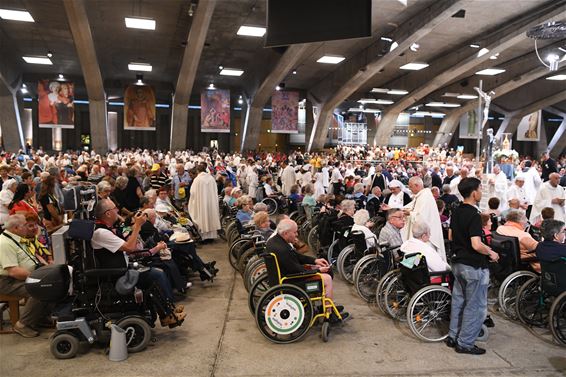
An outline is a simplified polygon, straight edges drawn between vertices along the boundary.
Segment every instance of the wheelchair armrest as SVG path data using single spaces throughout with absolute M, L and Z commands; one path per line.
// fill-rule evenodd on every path
M 126 273 L 127 269 L 128 268 L 107 268 L 103 269 L 93 269 L 85 270 L 84 273 L 87 277 L 111 277 L 122 276 Z
M 445 271 L 429 272 L 429 276 L 432 278 L 433 277 L 442 277 L 443 279 L 450 276 L 452 273 L 452 271 L 451 270 L 447 270 Z
M 304 271 L 299 273 L 291 274 L 284 276 L 285 279 L 294 279 L 308 277 L 317 276 L 315 275 L 321 272 L 317 269 L 312 269 L 314 270 L 310 270 Z

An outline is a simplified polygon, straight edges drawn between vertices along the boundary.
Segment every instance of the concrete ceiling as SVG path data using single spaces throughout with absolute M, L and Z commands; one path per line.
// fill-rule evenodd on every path
M 152 63 L 154 71 L 144 74 L 144 80 L 156 87 L 159 101 L 171 101 L 192 19 L 189 15 L 190 0 L 86 0 L 86 7 L 106 92 L 110 98 L 121 98 L 125 85 L 135 81 L 135 72 L 128 71 L 127 64 L 132 61 Z M 411 90 L 426 83 L 438 70 L 446 56 L 455 51 L 466 51 L 471 43 L 487 44 L 489 37 L 510 22 L 542 6 L 562 0 L 501 0 L 493 1 L 470 0 L 462 2 L 465 18 L 449 18 L 419 41 L 420 47 L 417 52 L 407 50 L 357 91 L 340 107 L 347 108 L 360 98 L 367 98 L 372 87 L 381 87 Z M 212 83 L 221 88 L 229 88 L 234 96 L 253 93 L 277 63 L 285 49 L 263 48 L 263 39 L 237 36 L 236 31 L 242 24 L 265 25 L 266 0 L 218 0 L 207 35 L 192 93 L 195 102 L 200 90 Z M 36 22 L 30 23 L 0 20 L 0 57 L 16 64 L 25 82 L 32 87 L 37 79 L 54 77 L 61 73 L 77 82 L 77 97 L 85 98 L 81 69 L 62 0 L 2 0 L 1 8 L 29 10 Z M 387 36 L 434 4 L 435 0 L 409 0 L 406 8 L 399 0 L 373 0 L 373 32 L 371 38 L 324 42 L 305 55 L 297 65 L 297 75 L 289 74 L 285 80 L 286 87 L 309 91 L 320 96 L 328 96 L 330 89 L 324 89 L 325 93 L 317 93 L 316 88 L 339 88 L 355 71 L 376 58 L 375 51 L 388 47 L 379 38 Z M 495 85 L 541 65 L 533 54 L 534 42 L 525 36 L 525 40 L 501 52 L 497 60 L 489 60 L 479 66 L 477 70 L 494 66 L 505 66 L 508 72 L 494 77 L 482 76 L 485 86 Z M 551 82 L 542 78 L 497 99 L 493 102 L 505 110 L 514 110 L 565 89 L 564 81 Z M 449 101 L 441 95 L 446 92 L 471 93 L 480 77 L 468 72 L 434 91 L 419 103 L 430 100 Z M 123 22 L 126 16 L 152 17 L 158 23 L 155 31 L 128 29 Z M 20 57 L 26 55 L 45 55 L 49 51 L 53 52 L 53 66 L 27 65 Z M 320 64 L 315 61 L 325 53 L 343 55 L 347 59 L 339 65 Z M 428 62 L 431 66 L 419 72 L 402 71 L 399 66 L 412 61 Z M 218 65 L 242 69 L 246 72 L 240 77 L 218 76 Z M 566 46 L 566 41 L 546 41 L 540 46 L 552 45 L 554 50 Z M 566 20 L 566 6 L 554 19 Z M 566 105 L 563 101 L 555 106 L 566 111 Z M 346 11 L 344 17 L 356 17 Z M 394 100 L 400 97 L 378 96 Z M 320 85 L 329 80 L 333 85 Z M 512 63 L 525 55 L 519 63 Z

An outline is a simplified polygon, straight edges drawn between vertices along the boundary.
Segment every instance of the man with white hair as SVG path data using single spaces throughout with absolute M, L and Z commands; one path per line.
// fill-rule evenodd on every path
M 426 259 L 427 265 L 429 272 L 437 272 L 450 270 L 450 266 L 443 260 L 435 249 L 430 246 L 431 229 L 425 221 L 416 221 L 412 227 L 412 236 L 402 244 L 400 249 L 404 254 L 418 253 L 422 254 Z
M 331 267 L 326 259 L 320 258 L 316 259 L 312 257 L 300 254 L 295 249 L 292 245 L 297 241 L 298 232 L 298 225 L 292 220 L 288 219 L 284 219 L 279 222 L 276 230 L 277 234 L 271 237 L 266 244 L 267 250 L 276 254 L 278 260 L 280 271 L 282 276 L 299 273 L 307 271 L 303 265 L 312 265 L 320 271 L 325 289 L 326 297 L 333 299 L 333 289 L 332 278 L 328 273 Z M 349 313 L 340 311 L 343 307 L 337 307 L 341 315 L 343 320 L 349 317 Z M 333 312 L 330 319 L 336 322 L 338 318 Z
M 547 207 L 551 207 L 554 209 L 555 213 L 554 219 L 561 221 L 566 221 L 566 211 L 565 207 L 566 197 L 566 192 L 564 188 L 558 184 L 560 180 L 560 175 L 557 173 L 550 173 L 548 181 L 543 183 L 536 195 L 530 217 L 530 222 L 535 223 L 538 219 L 543 208 Z
M 409 188 L 414 196 L 412 201 L 408 204 L 404 206 L 404 211 L 407 216 L 407 221 L 402 231 L 404 235 L 404 239 L 408 239 L 413 232 L 414 225 L 419 222 L 427 222 L 430 226 L 430 234 L 429 241 L 436 250 L 443 261 L 446 261 L 446 257 L 443 233 L 437 206 L 434 198 L 430 189 L 424 187 L 422 179 L 418 176 L 410 177 L 409 184 Z

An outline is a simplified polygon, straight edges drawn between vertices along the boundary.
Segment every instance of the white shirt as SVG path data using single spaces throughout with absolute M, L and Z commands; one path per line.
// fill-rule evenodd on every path
M 363 225 L 354 224 L 352 227 L 352 231 L 362 231 L 366 240 L 366 245 L 368 248 L 372 247 L 376 245 L 376 236 L 370 229 Z
M 403 200 L 404 196 L 403 190 L 397 194 L 392 193 L 389 199 L 387 204 L 392 208 L 403 208 L 404 204 Z
M 524 187 L 520 187 L 516 185 L 512 185 L 509 189 L 507 193 L 507 198 L 508 200 L 515 199 L 515 198 L 519 200 L 521 204 L 531 204 L 531 203 Z
M 443 261 L 441 257 L 428 243 L 424 243 L 422 240 L 412 237 L 404 242 L 401 246 L 400 250 L 406 254 L 415 253 L 420 253 L 424 255 L 426 259 L 427 265 L 429 272 L 437 272 L 450 270 L 450 266 L 445 262 Z
M 91 245 L 94 250 L 99 249 L 106 249 L 112 253 L 121 252 L 123 253 L 126 263 L 128 263 L 128 258 L 126 253 L 119 250 L 123 245 L 127 241 L 125 241 L 117 236 L 111 231 L 107 229 L 99 228 L 94 231 L 91 241 Z

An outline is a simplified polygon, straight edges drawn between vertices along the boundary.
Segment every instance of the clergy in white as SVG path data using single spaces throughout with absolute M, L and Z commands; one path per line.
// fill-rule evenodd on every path
M 530 216 L 530 222 L 535 223 L 538 219 L 543 208 L 550 207 L 554 209 L 555 213 L 554 220 L 566 221 L 565 203 L 566 201 L 566 192 L 564 188 L 558 184 L 561 176 L 557 173 L 551 173 L 548 181 L 542 184 L 536 196 Z
M 296 184 L 296 177 L 294 168 L 291 166 L 285 161 L 283 164 L 284 168 L 281 174 L 281 179 L 282 187 L 281 189 L 283 194 L 287 196 L 291 193 L 290 191 L 292 186 Z
M 414 195 L 413 200 L 404 207 L 404 211 L 408 217 L 405 226 L 401 231 L 404 239 L 409 239 L 413 231 L 413 227 L 416 223 L 421 222 L 427 223 L 430 228 L 430 238 L 429 242 L 434 248 L 444 262 L 446 262 L 446 255 L 442 228 L 436 202 L 430 189 L 424 187 L 422 179 L 417 176 L 413 176 L 409 181 L 409 188 Z
M 519 174 L 515 179 L 514 183 L 507 192 L 507 200 L 515 199 L 519 200 L 521 209 L 526 210 L 531 203 L 524 187 L 525 182 L 525 178 L 523 174 Z
M 507 202 L 508 198 L 507 196 L 508 184 L 508 180 L 505 174 L 498 165 L 495 165 L 493 169 L 493 176 L 490 180 L 490 184 L 493 188 L 493 195 L 500 199 L 500 203 L 499 210 L 504 210 L 508 208 Z
M 215 179 L 207 172 L 205 163 L 200 163 L 197 167 L 199 173 L 192 183 L 190 191 L 190 196 L 188 209 L 191 217 L 198 226 L 203 240 L 217 238 L 217 231 L 221 228 L 219 210 L 218 191 Z

